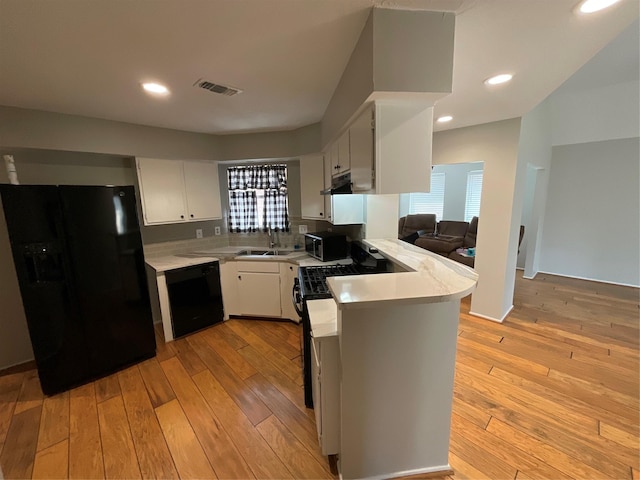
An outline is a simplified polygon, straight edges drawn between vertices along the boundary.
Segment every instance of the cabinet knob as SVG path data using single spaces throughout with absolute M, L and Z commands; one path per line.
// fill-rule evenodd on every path
M 321 211 L 319 215 L 322 216 L 323 216 L 323 214 Z
M 291 265 L 289 268 L 292 272 L 293 268 Z
M 192 218 L 194 218 L 194 215 L 192 214 L 189 216 Z
M 184 219 L 184 215 L 180 215 L 180 218 L 183 219 Z
M 241 276 L 239 274 L 238 279 L 241 280 Z

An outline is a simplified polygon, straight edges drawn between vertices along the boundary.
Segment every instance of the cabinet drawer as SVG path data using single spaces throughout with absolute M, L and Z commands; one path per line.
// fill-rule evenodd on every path
M 237 261 L 237 268 L 238 272 L 246 272 L 269 273 L 279 273 L 279 263 L 270 261 Z

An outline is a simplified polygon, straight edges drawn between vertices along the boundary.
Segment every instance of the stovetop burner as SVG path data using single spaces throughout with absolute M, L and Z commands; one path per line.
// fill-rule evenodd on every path
M 327 285 L 325 281 L 327 277 L 335 276 L 356 275 L 360 273 L 356 266 L 352 265 L 332 265 L 328 266 L 306 267 L 301 271 L 302 286 L 305 298 L 311 298 L 312 296 L 318 298 L 328 298 L 331 296 Z

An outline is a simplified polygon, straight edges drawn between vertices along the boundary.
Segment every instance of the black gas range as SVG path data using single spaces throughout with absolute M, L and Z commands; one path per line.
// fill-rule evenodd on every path
M 351 257 L 353 264 L 340 264 L 303 267 L 299 267 L 298 278 L 295 282 L 293 292 L 293 301 L 299 314 L 302 318 L 303 332 L 303 369 L 305 404 L 308 408 L 313 408 L 311 372 L 311 327 L 306 302 L 310 300 L 325 299 L 332 297 L 327 285 L 326 278 L 334 276 L 385 273 L 389 271 L 389 265 L 386 259 L 375 250 L 368 247 L 362 243 L 354 241 L 351 245 Z

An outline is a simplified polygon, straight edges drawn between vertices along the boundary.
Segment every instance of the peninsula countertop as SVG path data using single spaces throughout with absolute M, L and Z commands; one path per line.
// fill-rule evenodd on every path
M 376 249 L 389 260 L 409 271 L 379 275 L 365 275 L 333 277 L 327 279 L 327 283 L 336 303 L 338 309 L 368 308 L 392 304 L 440 303 L 463 298 L 474 290 L 478 279 L 477 273 L 468 267 L 449 259 L 397 239 L 378 239 L 364 241 L 371 247 Z

